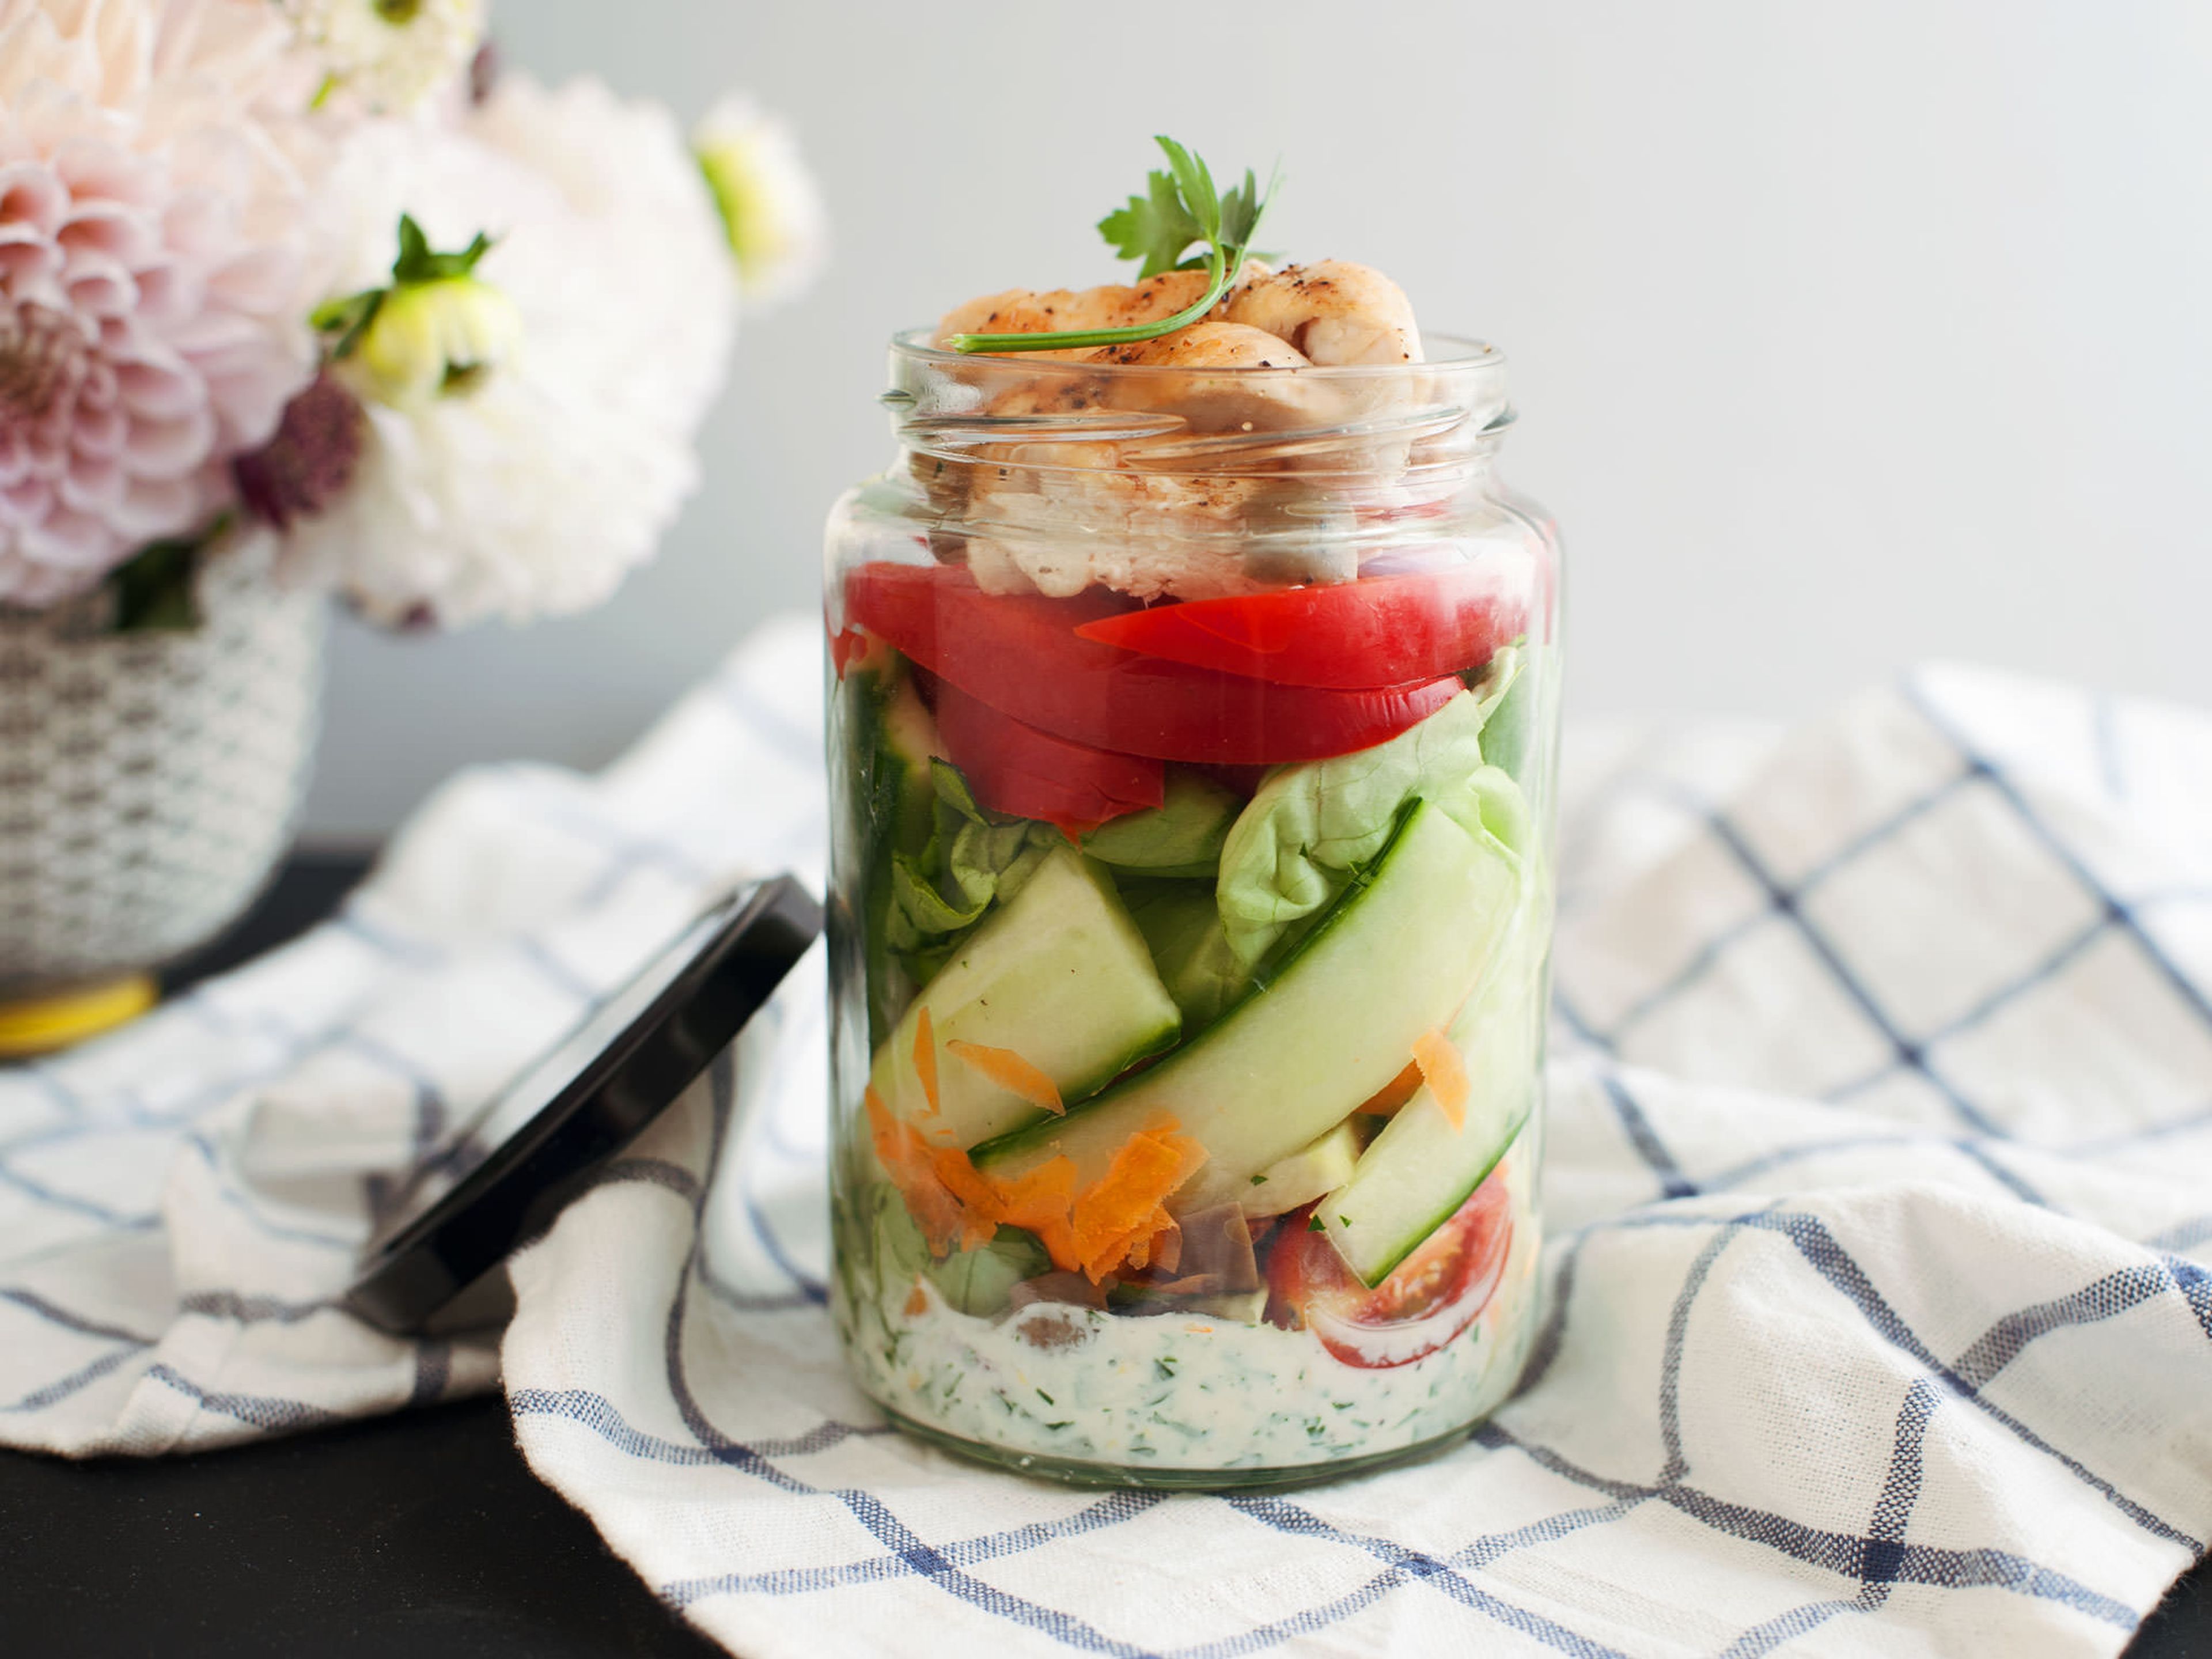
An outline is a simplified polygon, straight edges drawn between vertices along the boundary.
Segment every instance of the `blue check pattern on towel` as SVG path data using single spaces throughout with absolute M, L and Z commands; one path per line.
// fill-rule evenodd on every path
M 820 981 L 809 975 L 514 1269 L 520 1307 L 498 1355 L 526 1453 L 669 1603 L 741 1654 L 2114 1654 L 2212 1527 L 2212 719 L 1967 670 L 1933 670 L 1796 733 L 1585 732 L 1571 744 L 1548 1201 L 1553 1294 L 1523 1393 L 1462 1449 L 1420 1468 L 1279 1496 L 1220 1498 L 1069 1492 L 966 1467 L 890 1432 L 844 1377 L 823 1307 Z M 735 869 L 819 861 L 813 638 L 794 629 L 758 640 L 615 769 L 589 782 L 515 768 L 465 778 L 432 805 L 342 922 L 124 1036 L 0 1085 L 0 1438 L 65 1449 L 185 1448 L 484 1384 L 490 1350 L 373 1338 L 327 1309 L 335 1252 L 368 1224 L 385 1170 L 606 988 L 686 904 Z

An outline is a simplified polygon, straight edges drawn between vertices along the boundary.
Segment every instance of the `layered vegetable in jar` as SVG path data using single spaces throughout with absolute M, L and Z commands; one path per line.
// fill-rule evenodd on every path
M 1555 542 L 1541 518 L 1497 487 L 1490 465 L 1511 416 L 1494 349 L 1419 335 L 1404 295 L 1379 271 L 1335 262 L 1268 268 L 1237 249 L 1231 270 L 1168 270 L 1127 288 L 990 296 L 893 347 L 897 463 L 844 498 L 830 521 L 826 597 L 832 662 L 835 1311 L 860 1382 L 899 1422 L 945 1444 L 1066 1479 L 1214 1487 L 1304 1479 L 1404 1457 L 1463 1433 L 1510 1390 L 1534 1326 L 1557 670 Z M 1084 333 L 1173 320 L 1204 299 L 1204 313 L 1140 341 L 1086 344 Z M 1045 332 L 1076 341 L 1018 353 L 991 342 Z

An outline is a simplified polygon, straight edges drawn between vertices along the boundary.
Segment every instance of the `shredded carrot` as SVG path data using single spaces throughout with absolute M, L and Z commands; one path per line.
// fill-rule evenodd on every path
M 986 1046 L 955 1038 L 945 1042 L 946 1049 L 977 1073 L 1023 1099 L 1058 1115 L 1066 1110 L 1058 1088 L 1046 1073 L 1012 1049 Z
M 1158 1206 L 1116 1250 L 1109 1249 L 1099 1262 L 1100 1276 L 1122 1270 L 1139 1271 L 1146 1264 L 1133 1259 L 1139 1250 L 1147 1261 L 1154 1260 L 1164 1246 L 1164 1241 L 1172 1234 L 1177 1224 L 1164 1206 Z
M 931 1167 L 947 1189 L 969 1209 L 997 1212 L 1002 1206 L 999 1188 L 975 1169 L 965 1152 L 957 1147 L 943 1146 L 933 1149 L 930 1157 Z
M 1389 1083 L 1354 1110 L 1358 1113 L 1380 1116 L 1393 1115 L 1418 1091 L 1424 1079 L 1418 1061 L 1411 1061 Z
M 948 1191 L 970 1210 L 986 1210 L 995 1217 L 1000 1208 L 998 1182 L 969 1162 L 969 1155 L 956 1146 L 937 1146 L 929 1152 L 929 1167 Z
M 1063 1154 L 1009 1182 L 977 1170 L 964 1150 L 929 1141 L 914 1124 L 896 1118 L 872 1085 L 863 1095 L 876 1155 L 896 1185 L 934 1255 L 987 1244 L 1001 1224 L 1034 1233 L 1060 1270 L 1083 1273 L 1094 1285 L 1123 1267 L 1173 1273 L 1179 1263 L 1182 1237 L 1164 1202 L 1206 1160 L 1206 1151 L 1168 1115 L 1158 1116 L 1123 1143 L 1103 1176 L 1079 1192 L 1074 1161 Z
M 930 1113 L 936 1115 L 941 1109 L 937 1058 L 932 1018 L 927 1004 L 918 1008 L 918 1020 L 913 1050 L 913 1060 Z
M 1172 1189 L 1180 1170 L 1180 1151 L 1166 1139 L 1142 1131 L 1130 1137 L 1115 1155 L 1105 1175 L 1079 1198 L 1074 1213 L 1079 1240 L 1098 1241 L 1121 1234 L 1146 1221 L 1161 1198 Z
M 1118 1151 L 1105 1174 L 1077 1198 L 1072 1219 L 1075 1248 L 1082 1271 L 1096 1283 L 1115 1269 L 1139 1243 L 1174 1225 L 1164 1203 L 1206 1159 L 1206 1148 L 1181 1132 L 1176 1120 L 1162 1115 L 1135 1133 Z
M 912 1290 L 903 1307 L 904 1313 L 910 1317 L 918 1317 L 928 1311 L 928 1298 L 921 1278 L 917 1275 Z
M 1455 1131 L 1463 1127 L 1471 1088 L 1462 1056 L 1443 1031 L 1434 1028 L 1419 1038 L 1413 1048 L 1415 1063 L 1448 1121 Z
M 879 1161 L 896 1175 L 902 1160 L 902 1137 L 899 1133 L 899 1125 L 892 1117 L 879 1091 L 871 1084 L 864 1089 L 863 1102 L 870 1123 L 872 1142 Z
M 1076 1188 L 1076 1168 L 1072 1159 L 1061 1154 L 1013 1182 L 999 1183 L 1000 1212 L 1004 1224 L 1030 1231 L 1042 1243 L 1056 1266 L 1067 1270 L 1075 1261 L 1072 1215 Z
M 960 1198 L 947 1185 L 935 1167 L 934 1151 L 916 1128 L 894 1117 L 874 1086 L 865 1089 L 863 1100 L 870 1121 L 872 1140 L 878 1159 L 900 1190 L 908 1209 L 933 1253 L 944 1255 L 971 1231 L 971 1220 Z M 955 1152 L 963 1164 L 966 1156 Z
M 945 1189 L 959 1203 L 961 1249 L 972 1249 L 989 1242 L 998 1228 L 1003 1207 L 999 1188 L 988 1177 L 977 1171 L 965 1152 L 955 1146 L 937 1147 L 931 1155 L 931 1170 Z

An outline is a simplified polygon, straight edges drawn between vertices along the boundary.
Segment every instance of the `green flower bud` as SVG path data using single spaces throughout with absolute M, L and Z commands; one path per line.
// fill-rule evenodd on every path
M 523 332 L 520 313 L 507 294 L 472 276 L 462 275 L 397 284 L 386 293 L 358 339 L 352 360 L 365 394 L 394 407 L 416 406 L 437 397 L 466 394 L 514 355 Z
M 524 330 L 520 313 L 507 294 L 475 276 L 476 268 L 492 247 L 491 238 L 480 232 L 459 252 L 436 252 L 412 216 L 402 214 L 398 225 L 398 255 L 392 267 L 392 283 L 326 301 L 311 313 L 311 325 L 328 341 L 327 358 L 356 395 L 398 407 L 418 406 L 439 397 L 466 394 L 514 355 Z

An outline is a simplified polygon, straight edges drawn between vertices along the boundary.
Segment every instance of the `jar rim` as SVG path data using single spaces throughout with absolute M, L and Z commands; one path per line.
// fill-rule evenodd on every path
M 1504 368 L 1506 355 L 1494 344 L 1474 337 L 1424 331 L 1421 336 L 1425 361 L 1397 363 L 1235 367 L 1116 363 L 1039 356 L 1033 366 L 1061 373 L 1079 368 L 1084 374 L 1140 380 L 1146 377 L 1352 379 L 1361 377 L 1410 377 L 1457 373 L 1470 374 Z M 1018 368 L 1024 363 L 1025 354 L 961 353 L 934 346 L 935 325 L 896 331 L 890 341 L 894 357 L 938 366 L 989 364 L 995 368 Z M 1438 347 L 1446 349 L 1446 356 L 1427 355 Z

